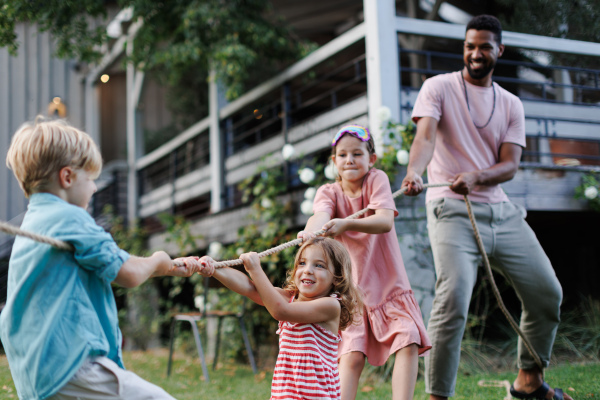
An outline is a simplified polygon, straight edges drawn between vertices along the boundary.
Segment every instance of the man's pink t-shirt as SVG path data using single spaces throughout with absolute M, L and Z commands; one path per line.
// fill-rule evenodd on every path
M 465 88 L 459 71 L 435 76 L 426 80 L 421 88 L 413 109 L 412 117 L 415 122 L 422 117 L 431 117 L 437 120 L 438 124 L 434 154 L 427 168 L 428 181 L 433 184 L 446 182 L 459 173 L 487 169 L 498 163 L 500 146 L 504 143 L 513 143 L 525 148 L 525 123 L 523 106 L 519 98 L 494 83 L 493 87 L 480 87 L 465 81 L 470 109 L 470 113 L 465 96 Z M 508 202 L 508 198 L 499 185 L 492 186 L 476 186 L 470 196 L 471 201 L 490 203 Z M 463 196 L 454 192 L 447 187 L 427 189 L 426 202 L 443 196 L 462 200 Z M 474 125 L 485 126 L 494 107 L 494 90 L 496 96 L 494 113 L 488 125 L 481 130 Z

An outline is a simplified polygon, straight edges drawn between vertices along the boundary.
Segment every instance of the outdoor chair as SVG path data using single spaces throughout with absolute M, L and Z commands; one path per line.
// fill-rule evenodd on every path
M 219 354 L 219 350 L 221 339 L 221 332 L 223 319 L 228 318 L 236 318 L 238 322 L 248 356 L 249 362 L 254 373 L 257 374 L 257 369 L 244 321 L 246 297 L 245 296 L 240 312 L 221 310 L 207 310 L 207 301 L 205 301 L 200 312 L 179 313 L 174 315 L 171 322 L 168 365 L 167 376 L 170 376 L 172 365 L 173 350 L 176 333 L 176 326 L 178 322 L 188 322 L 191 326 L 196 346 L 201 363 L 204 377 L 206 382 L 209 382 L 209 378 L 207 366 L 198 328 L 198 321 L 205 320 L 212 318 L 217 318 L 217 329 L 215 350 L 215 354 L 213 362 L 213 372 L 216 368 Z M 204 293 L 206 299 L 209 289 L 219 287 L 224 287 L 215 279 L 204 277 Z

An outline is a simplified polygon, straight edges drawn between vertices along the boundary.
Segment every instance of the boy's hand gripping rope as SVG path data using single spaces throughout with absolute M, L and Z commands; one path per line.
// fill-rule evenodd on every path
M 479 249 L 482 256 L 488 277 L 489 277 L 494 295 L 502 311 L 512 327 L 517 332 L 539 368 L 543 371 L 543 365 L 539 356 L 535 351 L 531 343 L 525 336 L 514 319 L 512 317 L 504 304 L 494 280 L 490 263 L 485 250 L 472 210 L 471 202 L 465 194 L 464 199 L 477 243 Z M 74 250 L 73 246 L 69 243 L 49 237 L 26 231 L 0 220 L 0 230 L 14 236 L 18 235 L 65 250 L 70 251 Z M 264 251 L 258 254 L 259 258 L 277 253 L 287 248 L 301 244 L 303 239 L 298 238 Z M 241 259 L 222 261 L 214 263 L 215 268 L 229 267 L 243 264 Z M 367 212 L 369 209 L 365 208 L 345 218 L 346 219 L 356 219 Z M 423 188 L 451 186 L 451 183 L 441 183 L 439 184 L 425 184 Z M 406 188 L 402 188 L 392 194 L 393 199 L 405 193 Z M 323 234 L 326 230 L 320 230 L 314 233 L 318 236 Z M 174 265 L 181 266 L 182 264 L 174 261 Z

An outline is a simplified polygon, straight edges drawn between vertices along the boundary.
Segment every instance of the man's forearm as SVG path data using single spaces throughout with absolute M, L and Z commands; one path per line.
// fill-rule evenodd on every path
M 506 143 L 501 146 L 498 163 L 489 168 L 477 172 L 477 185 L 489 186 L 499 184 L 511 180 L 517 172 L 522 152 L 522 148 L 518 145 L 511 143 Z
M 407 174 L 414 174 L 418 176 L 422 175 L 433 156 L 435 144 L 438 121 L 431 117 L 422 117 L 417 123 L 417 132 L 412 144 L 410 153 L 409 162 L 407 170 Z
M 422 176 L 433 155 L 434 144 L 426 140 L 415 140 L 411 148 L 409 163 L 407 169 L 407 173 L 413 173 L 419 176 Z
M 477 172 L 477 185 L 486 186 L 490 186 L 500 184 L 510 180 L 514 177 L 518 169 L 518 165 L 511 162 L 502 162 L 491 167 L 487 169 L 481 170 Z

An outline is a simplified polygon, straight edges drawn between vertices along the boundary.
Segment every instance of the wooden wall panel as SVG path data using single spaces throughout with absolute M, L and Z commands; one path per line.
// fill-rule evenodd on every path
M 67 119 L 74 125 L 80 128 L 85 127 L 84 102 L 82 83 L 82 76 L 76 69 L 76 63 L 71 60 L 60 60 L 52 57 L 54 48 L 50 35 L 46 33 L 39 33 L 35 26 L 20 24 L 16 27 L 19 45 L 18 56 L 10 56 L 6 48 L 0 48 L 0 220 L 20 222 L 19 216 L 25 211 L 28 203 L 11 171 L 5 165 L 6 154 L 13 134 L 24 122 L 33 120 L 38 114 L 47 115 L 48 105 L 56 95 L 61 97 L 67 106 Z M 8 238 L 4 235 L 0 235 L 0 245 Z

